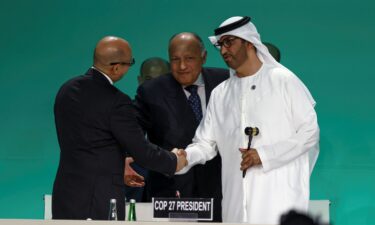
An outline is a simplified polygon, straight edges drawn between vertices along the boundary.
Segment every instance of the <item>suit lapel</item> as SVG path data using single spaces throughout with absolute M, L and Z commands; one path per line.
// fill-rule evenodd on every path
M 185 94 L 180 84 L 174 79 L 172 75 L 170 75 L 168 81 L 168 85 L 166 85 L 166 93 L 167 93 L 164 99 L 168 107 L 177 119 L 177 122 L 182 125 L 183 124 L 188 123 L 193 124 L 197 123 L 194 116 L 193 112 L 189 105 Z

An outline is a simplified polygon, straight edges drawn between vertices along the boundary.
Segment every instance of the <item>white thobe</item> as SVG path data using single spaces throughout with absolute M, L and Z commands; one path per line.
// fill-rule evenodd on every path
M 315 103 L 306 87 L 293 73 L 286 69 L 264 64 L 255 75 L 240 78 L 234 75 L 213 90 L 205 116 L 197 130 L 192 144 L 186 148 L 189 165 L 180 173 L 183 173 L 196 164 L 203 164 L 214 157 L 219 150 L 222 160 L 222 186 L 223 190 L 222 213 L 224 222 L 242 222 L 258 224 L 278 224 L 280 215 L 291 209 L 307 211 L 309 196 L 309 184 L 310 174 L 317 158 L 319 151 L 319 129 L 314 108 Z M 249 127 L 259 127 L 260 134 L 253 138 L 251 147 L 257 150 L 262 162 L 261 166 L 252 167 L 248 169 L 245 178 L 242 178 L 242 171 L 240 171 L 241 155 L 239 148 L 247 148 L 248 138 L 244 132 L 244 128 Z M 254 90 L 250 89 L 253 85 L 257 86 Z

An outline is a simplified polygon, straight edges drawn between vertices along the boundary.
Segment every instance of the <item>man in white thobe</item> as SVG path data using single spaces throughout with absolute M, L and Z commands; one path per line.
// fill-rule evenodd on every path
M 281 215 L 291 209 L 306 211 L 308 207 L 310 186 L 309 179 L 319 153 L 319 129 L 314 108 L 315 102 L 304 84 L 289 70 L 275 61 L 261 41 L 258 32 L 249 17 L 232 17 L 223 22 L 215 31 L 215 36 L 210 37 L 210 41 L 219 48 L 224 60 L 231 70 L 231 77 L 216 87 L 212 93 L 206 113 L 196 132 L 193 143 L 186 148 L 188 165 L 182 173 L 197 164 L 203 164 L 215 156 L 218 150 L 222 158 L 222 183 L 223 191 L 222 212 L 223 222 L 244 222 L 254 224 L 277 224 Z M 260 134 L 252 139 L 251 149 L 247 151 L 248 137 L 244 131 L 246 127 L 259 127 Z M 241 170 L 246 170 L 246 175 L 243 179 Z

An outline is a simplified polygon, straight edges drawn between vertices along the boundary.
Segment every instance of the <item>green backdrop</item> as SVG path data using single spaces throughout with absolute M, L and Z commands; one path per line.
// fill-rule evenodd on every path
M 58 161 L 59 151 L 54 125 L 53 106 L 55 94 L 62 83 L 73 76 L 84 73 L 92 63 L 92 51 L 97 41 L 105 35 L 118 35 L 131 42 L 137 63 L 117 86 L 132 97 L 135 93 L 140 62 L 151 56 L 167 57 L 167 41 L 172 34 L 184 31 L 193 31 L 204 37 L 208 51 L 207 66 L 226 67 L 218 53 L 206 39 L 223 20 L 231 16 L 250 15 L 265 41 L 273 43 L 281 49 L 282 63 L 296 73 L 309 88 L 318 104 L 316 108 L 321 130 L 321 154 L 312 176 L 311 199 L 331 199 L 331 220 L 336 225 L 375 224 L 374 214 L 375 210 L 375 132 L 374 79 L 375 2 L 371 0 L 313 0 L 268 0 L 219 0 L 213 1 L 192 0 L 188 1 L 174 0 L 132 0 L 82 1 L 74 0 L 54 1 L 48 0 L 42 1 L 14 0 L 0 2 L 0 63 L 0 218 L 43 218 L 43 194 L 51 192 Z

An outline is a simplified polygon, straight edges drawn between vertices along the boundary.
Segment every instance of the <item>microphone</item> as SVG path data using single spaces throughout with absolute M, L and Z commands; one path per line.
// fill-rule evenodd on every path
M 258 135 L 259 133 L 259 129 L 256 127 L 252 128 L 254 127 L 246 127 L 244 131 L 246 135 L 250 136 L 249 137 L 248 146 L 247 145 L 247 150 L 250 150 L 250 148 L 252 140 L 253 137 Z M 244 170 L 243 173 L 243 178 L 245 177 L 246 173 L 247 170 Z

